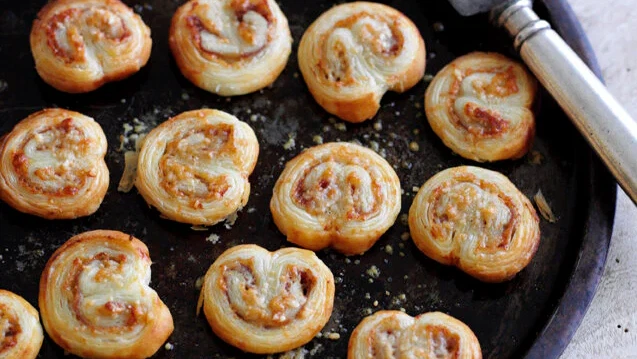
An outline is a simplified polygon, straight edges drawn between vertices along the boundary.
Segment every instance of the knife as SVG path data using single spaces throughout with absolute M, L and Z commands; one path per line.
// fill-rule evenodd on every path
M 637 205 L 637 124 L 610 93 L 602 83 L 577 55 L 551 27 L 549 23 L 539 18 L 532 8 L 532 0 L 449 0 L 455 9 L 463 16 L 470 16 L 478 13 L 490 11 L 492 22 L 505 28 L 514 39 L 514 46 L 520 53 L 521 57 L 532 72 L 555 99 L 596 152 L 633 202 Z

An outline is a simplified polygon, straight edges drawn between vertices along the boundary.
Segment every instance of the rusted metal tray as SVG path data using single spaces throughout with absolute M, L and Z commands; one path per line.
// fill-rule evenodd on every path
M 127 0 L 152 29 L 153 49 L 149 64 L 133 77 L 84 95 L 68 95 L 52 89 L 38 78 L 30 52 L 28 36 L 33 18 L 45 1 L 0 1 L 0 135 L 9 131 L 19 120 L 44 107 L 57 106 L 79 111 L 97 119 L 108 137 L 107 163 L 111 173 L 111 185 L 100 210 L 90 217 L 69 221 L 48 221 L 19 213 L 5 204 L 0 204 L 0 287 L 19 293 L 37 307 L 38 279 L 47 260 L 56 248 L 73 235 L 91 229 L 114 229 L 135 235 L 147 244 L 153 261 L 151 284 L 171 310 L 176 329 L 169 341 L 175 348 L 157 352 L 156 358 L 255 358 L 225 344 L 213 334 L 204 317 L 195 315 L 198 292 L 195 284 L 218 255 L 226 249 L 241 243 L 255 243 L 272 250 L 288 245 L 272 221 L 268 206 L 273 186 L 286 161 L 313 144 L 313 136 L 320 135 L 325 142 L 357 140 L 368 147 L 375 140 L 395 167 L 405 190 L 402 213 L 406 213 L 415 195 L 411 190 L 443 168 L 472 163 L 452 154 L 427 125 L 422 106 L 426 81 L 404 94 L 386 94 L 376 120 L 357 125 L 336 125 L 311 97 L 299 73 L 295 50 L 304 31 L 333 2 L 280 0 L 281 8 L 286 13 L 295 42 L 291 58 L 280 78 L 269 88 L 250 95 L 225 99 L 198 89 L 181 76 L 168 49 L 168 30 L 172 14 L 183 1 L 167 0 Z M 594 293 L 604 265 L 614 216 L 615 184 L 572 125 L 546 92 L 542 90 L 538 107 L 537 138 L 533 147 L 544 159 L 537 165 L 527 158 L 483 166 L 505 173 L 529 198 L 541 188 L 560 220 L 555 224 L 541 221 L 542 240 L 536 256 L 528 268 L 510 282 L 495 285 L 481 283 L 450 267 L 442 266 L 422 255 L 410 241 L 400 240 L 407 227 L 400 219 L 367 254 L 349 259 L 330 251 L 318 253 L 338 278 L 333 316 L 323 332 L 338 332 L 341 339 L 316 338 L 304 347 L 316 358 L 345 358 L 349 334 L 368 311 L 403 308 L 411 315 L 434 310 L 447 312 L 468 324 L 479 337 L 485 358 L 556 358 L 562 352 L 579 324 Z M 205 106 L 231 112 L 254 127 L 262 150 L 253 176 L 250 201 L 231 229 L 219 224 L 207 232 L 194 231 L 188 226 L 161 219 L 134 190 L 126 194 L 116 191 L 123 168 L 123 153 L 118 151 L 124 123 L 133 123 L 134 117 L 151 126 L 173 115 Z M 516 58 L 510 39 L 502 32 L 489 26 L 487 15 L 461 19 L 445 1 L 394 1 L 388 3 L 408 15 L 418 26 L 426 42 L 428 54 L 427 74 L 434 74 L 455 57 L 476 50 L 497 51 Z M 581 28 L 564 0 L 537 2 L 537 9 L 599 73 L 596 62 Z M 69 358 L 47 337 L 41 351 L 40 358 Z M 381 275 L 370 284 L 367 270 L 375 264 Z M 221 236 L 216 245 L 204 239 L 212 232 Z M 291 135 L 295 138 L 295 148 L 283 148 Z M 408 149 L 411 141 L 419 143 L 419 151 Z M 374 122 L 382 122 L 382 131 L 375 130 Z

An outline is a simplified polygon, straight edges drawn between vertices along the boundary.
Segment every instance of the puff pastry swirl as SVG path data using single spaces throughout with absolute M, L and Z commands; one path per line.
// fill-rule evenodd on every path
M 43 331 L 41 327 L 37 310 L 29 303 L 21 297 L 11 292 L 0 289 L 0 359 L 34 359 L 38 354 L 43 341 Z
M 328 112 L 350 122 L 360 122 L 372 118 L 377 112 L 380 106 L 380 100 L 387 90 L 403 92 L 414 86 L 423 77 L 425 66 L 425 47 L 424 42 L 416 26 L 402 13 L 386 5 L 367 2 L 353 2 L 333 7 L 321 15 L 306 31 L 301 40 L 298 51 L 299 66 L 304 79 L 315 100 Z
M 310 148 L 289 161 L 275 185 L 270 206 L 274 221 L 282 233 L 287 236 L 287 240 L 308 249 L 317 251 L 330 246 L 347 255 L 361 254 L 371 248 L 378 238 L 394 224 L 401 207 L 401 191 L 399 179 L 391 166 L 380 156 L 371 150 L 358 145 L 347 143 L 329 143 Z
M 109 172 L 104 160 L 107 148 L 106 138 L 100 126 L 91 118 L 76 112 L 60 109 L 46 109 L 31 115 L 17 124 L 12 131 L 0 139 L 0 198 L 19 211 L 50 219 L 70 219 L 92 214 L 98 209 L 106 193 L 109 182 Z
M 493 171 L 469 166 L 461 166 L 442 171 L 432 177 L 420 188 L 409 211 L 409 225 L 412 239 L 418 248 L 427 256 L 443 264 L 456 266 L 473 277 L 486 282 L 500 282 L 510 279 L 528 265 L 537 250 L 540 239 L 539 219 L 530 201 L 503 175 Z
M 348 347 L 348 359 L 409 359 L 414 358 L 459 359 L 482 359 L 482 354 L 478 340 L 470 328 L 459 320 L 440 312 L 431 312 L 412 317 L 400 311 L 379 311 L 367 317 L 355 328 L 350 339 Z
M 85 358 L 110 358 L 127 359 L 146 358 L 154 354 L 173 331 L 173 321 L 170 312 L 154 290 L 149 287 L 151 275 L 151 260 L 146 246 L 134 236 L 115 231 L 95 230 L 74 236 L 59 248 L 48 261 L 40 280 L 39 304 L 44 326 L 50 337 L 66 351 Z
M 197 86 L 210 92 L 225 96 L 246 94 L 260 89 L 274 82 L 284 68 L 290 55 L 292 40 L 286 17 L 278 6 L 275 0 L 191 0 L 179 8 L 173 17 L 170 32 L 170 46 L 179 68 L 184 76 Z
M 445 145 L 463 157 L 480 162 L 519 158 L 526 154 L 531 146 L 535 132 L 535 118 L 531 109 L 536 93 L 537 85 L 536 81 L 523 66 L 499 54 L 475 52 L 458 58 L 441 70 L 435 77 L 427 89 L 425 97 L 425 108 L 428 120 L 433 130 L 441 139 Z
M 72 93 L 80 93 L 92 91 L 109 82 L 123 79 L 135 73 L 146 64 L 150 56 L 152 42 L 149 29 L 140 17 L 119 0 L 53 0 L 43 7 L 33 25 L 30 37 L 31 49 L 35 62 L 37 71 L 43 80 L 60 91 Z
M 259 151 L 258 141 L 250 126 L 231 115 L 221 111 L 205 109 L 185 112 L 163 123 L 151 131 L 145 138 L 139 154 L 137 176 L 135 185 L 148 204 L 158 209 L 164 216 L 175 221 L 197 225 L 214 225 L 243 207 L 247 202 L 250 191 L 248 177 L 255 167 Z
M 333 275 L 326 265 L 311 251 L 295 248 L 285 248 L 274 252 L 270 252 L 256 245 L 239 245 L 228 250 L 218 257 L 206 273 L 199 300 L 198 311 L 203 306 L 205 315 L 214 332 L 226 342 L 247 352 L 266 354 L 290 350 L 306 344 L 321 330 L 328 321 L 332 313 L 335 287 Z

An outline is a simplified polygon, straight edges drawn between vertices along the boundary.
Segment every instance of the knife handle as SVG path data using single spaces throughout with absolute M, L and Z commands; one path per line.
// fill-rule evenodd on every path
M 610 93 L 602 83 L 578 56 L 550 26 L 548 22 L 541 20 L 533 10 L 531 0 L 508 1 L 492 12 L 492 18 L 508 30 L 515 39 L 515 45 L 528 67 L 559 104 L 606 165 L 617 181 L 636 205 L 637 203 L 637 124 Z

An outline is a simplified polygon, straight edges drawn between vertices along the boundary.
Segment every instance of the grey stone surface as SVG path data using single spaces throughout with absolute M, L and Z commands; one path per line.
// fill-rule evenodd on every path
M 637 359 L 637 209 L 623 192 L 619 190 L 612 241 L 604 274 L 595 297 L 581 325 L 572 341 L 563 354 L 562 359 L 591 358 Z M 569 0 L 574 10 L 584 27 L 596 53 L 609 89 L 637 120 L 637 0 Z

